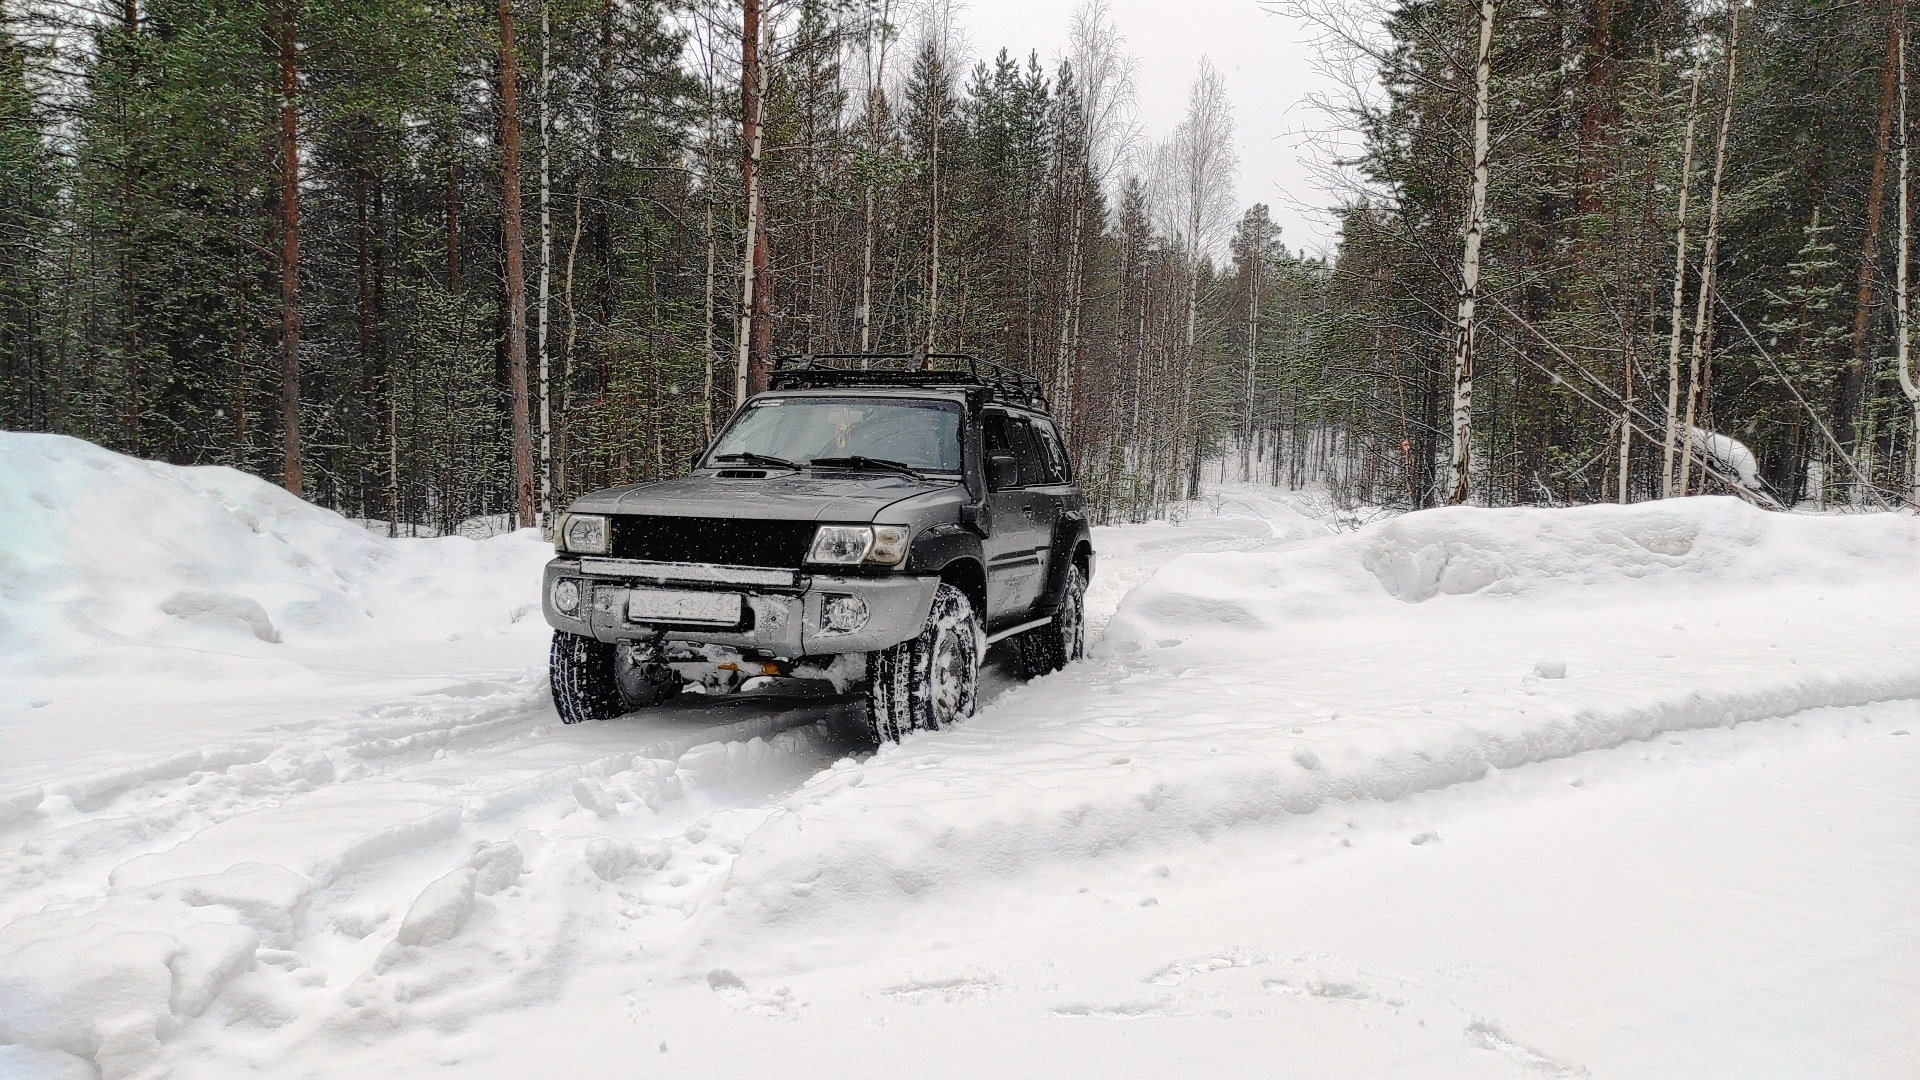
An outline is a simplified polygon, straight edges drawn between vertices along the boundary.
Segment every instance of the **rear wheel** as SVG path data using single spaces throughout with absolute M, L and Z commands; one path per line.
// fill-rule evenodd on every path
M 1059 670 L 1069 663 L 1082 659 L 1085 651 L 1085 625 L 1084 602 L 1086 584 L 1084 575 L 1076 564 L 1068 568 L 1060 607 L 1048 624 L 1023 633 L 1015 640 L 1021 664 L 1028 678 L 1035 678 Z
M 938 728 L 972 715 L 977 706 L 979 669 L 983 643 L 976 612 L 962 590 L 944 583 L 939 586 L 922 633 L 909 641 L 868 654 L 868 715 L 872 732 L 877 742 L 896 741 L 909 731 Z
M 659 662 L 652 646 L 629 643 L 610 643 L 564 631 L 555 631 L 550 652 L 550 680 L 555 707 L 565 724 L 612 719 L 675 695 L 680 684 L 670 668 Z

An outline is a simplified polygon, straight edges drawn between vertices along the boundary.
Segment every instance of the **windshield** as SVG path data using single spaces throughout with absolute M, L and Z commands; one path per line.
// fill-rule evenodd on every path
M 952 402 L 895 398 L 776 397 L 757 399 L 729 426 L 713 447 L 712 461 L 731 455 L 778 459 L 798 465 L 821 459 L 866 458 L 894 462 L 925 471 L 955 473 L 960 472 L 960 408 Z

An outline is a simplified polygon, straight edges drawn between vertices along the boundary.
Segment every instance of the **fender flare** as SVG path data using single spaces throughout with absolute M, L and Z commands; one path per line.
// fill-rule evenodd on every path
M 1078 510 L 1064 510 L 1055 531 L 1049 563 L 1049 578 L 1038 609 L 1049 614 L 1057 610 L 1063 599 L 1068 567 L 1081 561 L 1078 556 L 1084 549 L 1085 577 L 1090 580 L 1093 572 L 1094 556 L 1090 538 L 1090 529 L 1084 513 Z
M 966 588 L 984 626 L 987 610 L 985 560 L 980 535 L 958 524 L 940 524 L 917 533 L 911 543 L 905 569 L 911 573 L 948 575 L 956 563 L 965 563 Z

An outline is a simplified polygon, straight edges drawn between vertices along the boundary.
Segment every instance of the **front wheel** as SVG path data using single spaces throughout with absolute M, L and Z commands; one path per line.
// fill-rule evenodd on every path
M 896 741 L 911 730 L 936 729 L 972 715 L 977 705 L 979 672 L 983 641 L 977 615 L 963 591 L 945 582 L 938 587 L 924 628 L 917 638 L 868 654 L 868 717 L 876 742 Z
M 556 710 L 565 724 L 614 719 L 636 709 L 662 701 L 677 692 L 680 684 L 671 669 L 658 662 L 651 646 L 626 643 L 615 644 L 564 631 L 554 631 L 550 653 L 550 683 Z

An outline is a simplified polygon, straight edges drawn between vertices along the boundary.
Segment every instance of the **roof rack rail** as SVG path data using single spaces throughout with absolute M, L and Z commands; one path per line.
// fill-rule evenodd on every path
M 868 386 L 951 387 L 983 388 L 1007 403 L 1047 411 L 1051 406 L 1039 379 L 966 354 L 917 351 L 909 353 L 811 353 L 786 355 L 774 358 L 768 386 L 775 390 Z M 909 362 L 909 366 L 874 367 L 874 362 Z M 858 361 L 859 367 L 842 366 Z

